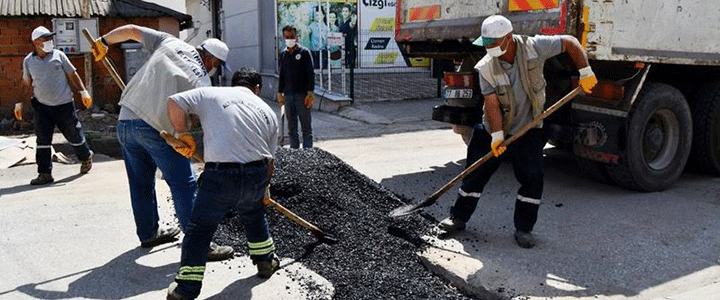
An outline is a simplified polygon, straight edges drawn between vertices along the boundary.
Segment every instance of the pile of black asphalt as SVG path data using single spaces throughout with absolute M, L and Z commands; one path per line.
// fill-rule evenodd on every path
M 307 230 L 271 208 L 267 208 L 268 223 L 280 257 L 292 258 L 330 281 L 336 290 L 333 299 L 470 299 L 435 276 L 420 263 L 417 252 L 425 246 L 420 236 L 427 234 L 432 226 L 430 221 L 416 214 L 396 219 L 387 217 L 390 211 L 404 204 L 404 200 L 354 169 L 332 154 L 319 149 L 292 149 L 280 148 L 276 155 L 276 169 L 270 188 L 272 198 L 288 209 L 334 236 L 339 241 L 334 244 L 322 243 Z M 247 255 L 246 242 L 242 223 L 238 217 L 230 217 L 223 222 L 216 233 L 215 240 L 219 244 L 232 246 L 239 255 Z

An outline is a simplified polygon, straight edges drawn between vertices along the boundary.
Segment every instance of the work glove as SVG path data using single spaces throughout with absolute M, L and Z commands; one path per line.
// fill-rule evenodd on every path
M 102 36 L 94 41 L 92 45 L 91 50 L 95 58 L 95 61 L 99 61 L 103 59 L 106 55 L 108 51 L 108 45 Z
M 304 99 L 304 103 L 306 108 L 311 108 L 313 104 L 314 101 L 314 97 L 313 92 L 308 92 L 308 93 Z
M 22 121 L 22 102 L 17 102 L 19 103 L 15 103 L 15 110 L 13 110 L 13 113 L 15 113 L 15 119 L 19 120 L 17 121 Z
M 504 140 L 504 131 L 503 132 L 502 130 L 491 133 L 492 140 L 491 143 L 491 150 L 494 156 L 497 157 L 501 155 L 506 149 L 506 146 L 503 144 Z
M 88 91 L 86 90 L 84 90 L 80 92 L 82 101 L 83 104 L 86 109 L 89 109 L 92 104 L 92 99 Z
M 585 93 L 591 93 L 591 90 L 597 83 L 598 82 L 596 77 L 590 66 L 588 66 L 581 69 L 579 69 L 580 76 L 579 83 Z
M 173 145 L 174 150 L 183 156 L 187 158 L 191 158 L 196 150 L 196 143 L 194 139 L 190 134 L 185 133 L 176 138 L 181 142 Z
M 14 114 L 15 118 L 19 121 L 22 120 L 22 109 L 23 105 L 20 101 L 19 103 L 16 103 L 14 109 Z
M 278 93 L 277 97 L 277 101 L 279 105 L 284 105 L 285 101 L 285 98 L 284 93 Z

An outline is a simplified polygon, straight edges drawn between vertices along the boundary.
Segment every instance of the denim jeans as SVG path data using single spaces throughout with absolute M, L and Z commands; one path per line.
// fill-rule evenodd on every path
M 155 178 L 156 168 L 160 169 L 166 182 L 170 188 L 175 210 L 181 228 L 185 233 L 187 230 L 189 217 L 193 206 L 197 185 L 197 180 L 189 160 L 178 153 L 161 138 L 159 132 L 142 120 L 137 119 L 133 120 L 120 120 L 117 127 L 118 140 L 121 145 L 129 183 L 131 200 L 137 233 L 141 242 L 156 236 L 159 226 L 159 220 L 155 187 Z
M 516 179 L 521 185 L 518 191 L 514 217 L 516 229 L 527 232 L 531 231 L 536 221 L 539 202 L 542 196 L 544 180 L 543 161 L 543 150 L 544 146 L 543 129 L 534 128 L 508 146 L 505 152 L 498 158 L 491 159 L 463 179 L 460 187 L 461 193 L 458 197 L 455 204 L 451 209 L 451 215 L 455 218 L 467 222 L 476 208 L 480 195 L 488 181 L 501 165 L 504 157 L 510 155 L 512 159 L 513 169 Z M 474 163 L 491 150 L 490 145 L 492 138 L 481 123 L 475 126 L 467 152 L 466 168 Z
M 34 120 L 34 126 L 37 139 L 36 159 L 38 167 L 38 173 L 46 173 L 50 174 L 52 169 L 51 154 L 51 146 L 53 133 L 56 126 L 72 146 L 77 157 L 82 161 L 87 160 L 90 155 L 90 150 L 85 139 L 81 124 L 78 120 L 75 111 L 74 103 L 72 102 L 56 106 L 50 106 L 42 104 L 36 98 L 32 98 L 31 104 L 35 113 Z
M 249 249 L 253 262 L 269 259 L 275 249 L 268 229 L 265 212 L 265 208 L 262 202 L 265 189 L 269 182 L 267 174 L 267 164 L 264 160 L 246 164 L 236 164 L 231 168 L 212 167 L 212 163 L 206 164 L 205 170 L 200 176 L 198 194 L 187 231 L 182 244 L 181 267 L 175 280 L 178 284 L 176 292 L 191 299 L 199 295 L 202 283 L 210 243 L 219 224 L 227 214 L 232 211 L 236 212 L 243 222 Z
M 303 139 L 303 148 L 313 148 L 313 139 L 311 123 L 311 114 L 310 109 L 305 107 L 304 100 L 307 93 L 303 92 L 287 92 L 285 95 L 285 106 L 288 124 L 288 130 L 290 141 L 290 148 L 299 148 L 298 120 L 301 126 Z

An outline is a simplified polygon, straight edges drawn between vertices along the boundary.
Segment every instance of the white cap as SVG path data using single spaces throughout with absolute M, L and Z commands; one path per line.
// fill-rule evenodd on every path
M 43 26 L 39 26 L 32 31 L 31 37 L 31 41 L 33 41 L 41 37 L 49 37 L 55 35 L 55 33 L 49 31 L 48 29 Z
M 199 46 L 199 48 L 203 49 L 222 61 L 224 62 L 226 61 L 229 50 L 228 46 L 223 42 L 215 38 L 210 38 L 202 42 Z
M 503 37 L 509 33 L 511 33 L 513 30 L 511 22 L 503 16 L 497 15 L 492 15 L 485 19 L 482 24 L 481 29 L 481 36 L 472 43 L 479 46 L 487 46 L 492 44 L 498 39 Z

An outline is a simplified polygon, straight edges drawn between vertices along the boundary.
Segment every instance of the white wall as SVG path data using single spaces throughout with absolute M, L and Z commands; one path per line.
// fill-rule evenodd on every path
M 228 60 L 229 65 L 233 71 L 246 66 L 260 70 L 260 52 L 259 15 L 258 4 L 257 0 L 223 0 L 223 7 L 220 15 L 222 32 L 222 39 L 227 44 L 230 49 Z

